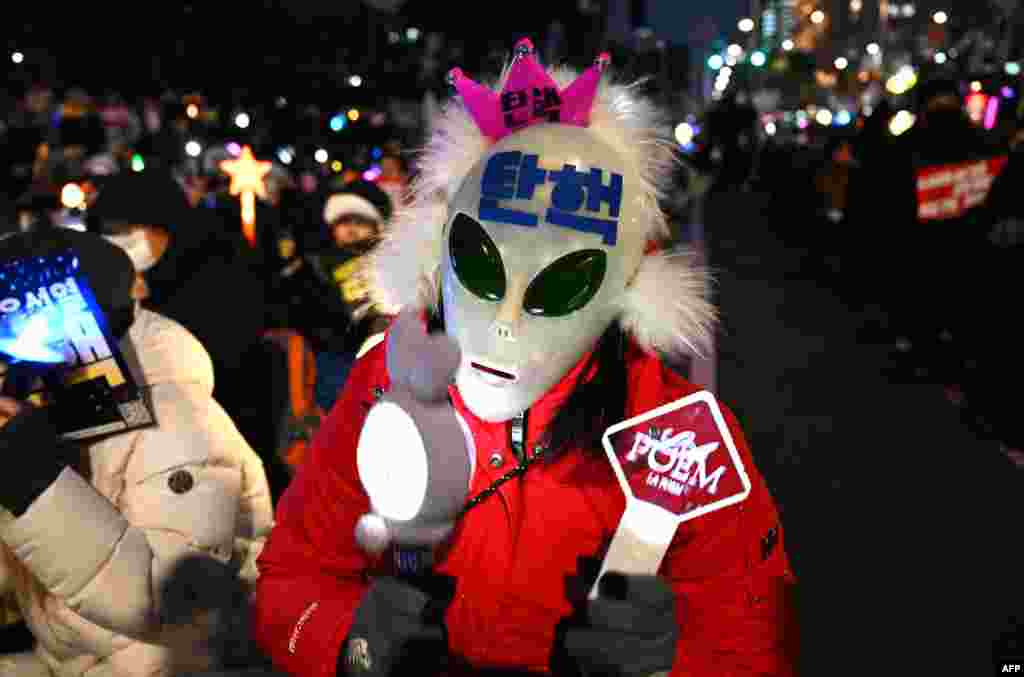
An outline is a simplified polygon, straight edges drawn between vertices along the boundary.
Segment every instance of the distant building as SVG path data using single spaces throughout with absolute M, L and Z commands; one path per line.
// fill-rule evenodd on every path
M 760 23 L 760 42 L 763 47 L 772 48 L 780 46 L 785 40 L 793 39 L 797 26 L 796 4 L 798 0 L 766 0 L 761 12 Z

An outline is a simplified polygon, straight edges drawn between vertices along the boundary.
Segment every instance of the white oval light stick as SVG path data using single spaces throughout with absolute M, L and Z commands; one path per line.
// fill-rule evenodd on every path
M 608 571 L 639 575 L 656 574 L 679 525 L 687 521 L 745 500 L 751 491 L 751 484 L 734 441 L 715 398 L 710 392 L 700 391 L 612 426 L 603 434 L 603 446 L 626 498 L 626 507 L 590 594 L 591 600 L 597 597 L 601 577 Z
M 399 386 L 388 393 L 368 412 L 357 447 L 357 467 L 361 482 L 371 501 L 372 513 L 363 516 L 357 524 L 356 537 L 362 548 L 372 553 L 380 553 L 392 542 L 402 545 L 434 545 L 442 541 L 454 528 L 454 521 L 467 499 L 473 468 L 473 444 L 466 427 L 448 402 L 423 403 L 405 387 Z

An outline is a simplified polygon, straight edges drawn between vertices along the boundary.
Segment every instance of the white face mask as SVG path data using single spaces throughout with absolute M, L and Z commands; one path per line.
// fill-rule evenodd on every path
M 641 204 L 633 186 L 626 184 L 603 193 L 596 191 L 591 201 L 573 199 L 588 196 L 590 172 L 600 170 L 602 186 L 610 186 L 613 175 L 624 176 L 628 171 L 621 156 L 584 129 L 559 125 L 537 125 L 513 134 L 496 144 L 467 177 L 450 206 L 442 260 L 442 290 L 446 330 L 458 343 L 464 356 L 455 380 L 468 409 L 484 420 L 500 423 L 529 408 L 565 375 L 617 317 L 627 282 L 642 255 L 642 245 L 625 225 L 640 217 Z M 566 164 L 584 173 L 556 194 L 551 175 L 540 176 L 536 169 L 561 171 Z M 601 220 L 602 226 L 588 226 L 575 216 Z M 609 199 L 619 207 L 619 213 L 611 214 Z M 574 183 L 586 188 L 570 191 Z
M 105 239 L 125 251 L 134 265 L 137 272 L 144 272 L 152 267 L 157 262 L 157 258 L 150 243 L 143 230 L 137 229 L 123 235 L 104 235 Z

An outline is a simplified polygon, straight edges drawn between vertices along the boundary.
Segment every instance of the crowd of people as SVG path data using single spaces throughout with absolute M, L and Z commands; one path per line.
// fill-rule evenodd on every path
M 361 341 L 379 329 L 378 313 L 368 304 L 358 268 L 403 198 L 407 164 L 397 143 L 380 150 L 373 182 L 351 168 L 344 173 L 291 172 L 276 159 L 266 179 L 266 197 L 256 204 L 256 233 L 252 243 L 243 238 L 240 201 L 229 193 L 229 180 L 218 164 L 240 153 L 229 144 L 214 144 L 201 162 L 191 162 L 185 151 L 189 120 L 185 104 L 177 100 L 164 105 L 164 125 L 148 130 L 140 123 L 146 114 L 103 118 L 98 103 L 82 90 L 72 88 L 58 102 L 50 89 L 39 85 L 28 92 L 6 126 L 7 200 L 1 204 L 7 231 L 24 232 L 65 227 L 97 233 L 123 249 L 134 262 L 139 277 L 132 294 L 147 308 L 177 321 L 200 340 L 214 362 L 216 397 L 251 445 L 262 453 L 276 498 L 290 479 L 289 454 L 311 434 L 311 422 L 330 409 Z M 290 353 L 310 356 L 308 374 L 295 384 Z M 79 204 L 67 202 L 68 186 L 82 194 Z M 145 156 L 143 172 L 132 160 Z
M 883 99 L 869 115 L 860 115 L 844 127 L 813 128 L 785 139 L 764 135 L 754 109 L 729 99 L 708 115 L 708 142 L 724 144 L 732 161 L 722 164 L 716 190 L 761 190 L 771 195 L 773 208 L 766 218 L 799 259 L 794 272 L 839 295 L 851 310 L 865 317 L 858 343 L 883 347 L 890 352 L 886 369 L 893 383 L 931 383 L 942 388 L 968 425 L 986 438 L 997 439 L 1017 462 L 1024 439 L 1013 401 L 1002 394 L 1018 378 L 1021 365 L 1005 302 L 1021 260 L 1021 223 L 1014 191 L 1021 164 L 1020 143 L 1024 115 L 1017 88 L 988 86 L 1002 102 L 999 120 L 990 130 L 970 115 L 965 101 L 974 93 L 971 79 L 936 78 L 919 83 L 899 104 Z M 897 114 L 913 119 L 913 126 L 894 134 L 891 123 Z M 759 143 L 744 149 L 736 139 L 761 137 Z
M 136 377 L 154 408 L 156 428 L 99 438 L 78 446 L 59 436 L 42 411 L 0 395 L 0 449 L 37 449 L 23 467 L 0 480 L 1 675 L 180 674 L 201 670 L 286 669 L 292 674 L 373 674 L 448 652 L 443 674 L 472 674 L 475 667 L 639 676 L 686 665 L 672 674 L 714 674 L 724 660 L 740 674 L 793 675 L 795 630 L 788 595 L 794 583 L 773 498 L 756 470 L 738 420 L 725 408 L 725 422 L 753 479 L 748 513 L 723 511 L 678 535 L 657 577 L 615 573 L 592 601 L 561 588 L 613 532 L 622 496 L 604 461 L 598 434 L 609 424 L 696 391 L 669 363 L 711 336 L 714 315 L 696 259 L 661 255 L 670 229 L 663 212 L 683 203 L 653 106 L 628 88 L 578 86 L 579 108 L 569 124 L 535 102 L 522 129 L 482 111 L 489 101 L 456 73 L 462 105 L 440 110 L 415 175 L 399 142 L 379 146 L 365 166 L 288 168 L 275 161 L 255 208 L 253 237 L 243 233 L 244 208 L 217 164 L 242 152 L 238 144 L 216 144 L 222 152 L 193 162 L 183 155 L 189 117 L 181 100 L 164 111 L 166 125 L 150 124 L 146 107 L 104 119 L 88 92 L 32 87 L 5 122 L 6 201 L 0 201 L 0 264 L 68 247 L 78 252 L 121 347 L 139 361 Z M 756 185 L 776 195 L 785 237 L 806 252 L 803 271 L 879 321 L 859 338 L 893 347 L 893 376 L 942 384 L 967 417 L 1024 459 L 1024 440 L 1012 402 L 996 395 L 1020 371 L 1012 330 L 992 332 L 1014 273 L 1023 236 L 1012 184 L 1020 170 L 1019 134 L 994 139 L 967 116 L 959 82 L 936 81 L 919 86 L 915 127 L 898 139 L 888 130 L 893 111 L 884 105 L 813 152 L 763 138 L 752 109 L 708 119 L 718 143 L 729 143 L 718 188 L 730 191 Z M 475 453 L 472 516 L 462 521 L 429 584 L 396 575 L 394 566 L 359 550 L 355 526 L 370 507 L 356 458 L 361 420 L 401 377 L 383 340 L 400 308 L 413 308 L 426 331 L 446 332 L 472 367 L 437 376 Z M 527 213 L 497 206 L 514 198 L 560 222 L 536 238 Z M 559 502 L 559 519 L 522 509 L 528 500 Z M 578 180 L 569 156 L 619 177 L 606 185 L 599 169 Z M 561 170 L 539 169 L 530 151 L 558 155 Z M 588 249 L 577 249 L 611 223 L 620 229 Z M 523 66 L 523 79 L 544 92 L 538 71 Z M 522 48 L 513 63 L 530 63 L 533 52 Z M 649 312 L 671 295 L 670 313 Z M 396 646 L 424 644 L 401 658 Z M 555 189 L 535 192 L 548 176 Z M 811 154 L 802 172 L 794 159 Z
M 382 143 L 371 166 L 291 173 L 277 164 L 250 216 L 217 165 L 243 151 L 239 146 L 208 162 L 181 161 L 190 112 L 176 103 L 161 130 L 128 114 L 105 126 L 87 93 L 72 89 L 56 104 L 45 86 L 31 89 L 6 127 L 12 148 L 0 259 L 22 276 L 25 263 L 72 249 L 154 418 L 156 425 L 73 441 L 54 427 L 61 396 L 44 408 L 6 388 L 0 399 L 0 446 L 11 455 L 31 446 L 33 461 L 0 485 L 5 626 L 0 674 L 182 674 L 210 670 L 275 669 L 294 674 L 402 674 L 418 665 L 451 675 L 486 670 L 646 674 L 681 665 L 710 674 L 725 654 L 740 667 L 791 674 L 794 630 L 786 590 L 794 581 L 772 497 L 757 472 L 737 421 L 727 412 L 728 435 L 746 467 L 751 520 L 730 509 L 679 532 L 663 573 L 610 569 L 592 599 L 562 588 L 570 574 L 580 591 L 598 582 L 595 568 L 624 497 L 602 455 L 595 422 L 613 423 L 698 390 L 669 365 L 707 342 L 714 317 L 700 260 L 666 251 L 671 231 L 658 201 L 673 202 L 674 170 L 657 107 L 634 89 L 602 80 L 606 57 L 582 74 L 539 69 L 529 40 L 516 47 L 512 80 L 543 99 L 490 125 L 486 89 L 454 74 L 462 104 L 437 111 L 415 179 L 410 179 L 402 149 Z M 358 433 L 374 402 L 400 390 L 404 382 L 421 408 L 448 389 L 450 405 L 434 411 L 467 436 L 473 512 L 454 534 L 435 532 L 430 543 L 393 543 L 394 565 L 359 539 L 355 525 L 368 506 L 355 474 Z M 520 212 L 488 206 L 496 190 L 509 197 L 489 167 L 532 152 L 551 165 L 519 181 Z M 487 570 L 547 551 L 548 564 L 487 593 Z M 396 347 L 395 314 L 404 307 L 412 327 L 433 332 L 432 342 Z M 9 339 L 4 384 L 20 382 L 27 373 L 17 334 Z M 522 490 L 538 505 L 506 525 L 503 506 Z M 531 614 L 543 622 L 500 650 L 500 639 Z M 540 527 L 551 499 L 570 511 L 561 526 Z M 743 645 L 727 639 L 726 617 L 749 620 Z M 684 597 L 690 614 L 702 609 L 709 623 L 678 623 Z M 410 570 L 403 563 L 427 557 L 424 544 L 443 561 Z M 543 229 L 521 228 L 529 212 L 549 214 Z M 671 313 L 649 312 L 667 291 L 677 300 Z M 8 314 L 39 302 L 30 289 L 25 301 L 3 302 Z M 481 558 L 491 538 L 506 538 L 506 546 Z M 550 176 L 554 190 L 534 190 Z M 539 273 L 527 290 L 522 277 Z M 590 173 L 575 171 L 581 156 Z
M 108 320 L 133 307 L 131 330 L 115 334 L 125 352 L 140 356 L 142 367 L 136 378 L 153 402 L 161 435 L 117 436 L 87 446 L 91 457 L 115 453 L 115 468 L 86 467 L 67 443 L 55 438 L 43 417 L 21 424 L 20 408 L 3 397 L 6 426 L 4 449 L 50 444 L 121 512 L 84 512 L 99 540 L 127 517 L 138 533 L 123 538 L 149 545 L 111 568 L 75 571 L 75 577 L 134 576 L 126 567 L 154 569 L 141 586 L 121 581 L 126 590 L 138 586 L 137 599 L 111 598 L 116 589 L 101 590 L 84 602 L 102 609 L 83 611 L 72 627 L 91 622 L 124 636 L 151 638 L 124 652 L 118 640 L 95 651 L 99 658 L 134 673 L 165 662 L 148 632 L 165 632 L 156 645 L 187 646 L 195 632 L 224 639 L 206 654 L 188 649 L 193 661 L 173 664 L 175 671 L 260 663 L 259 652 L 236 638 L 249 635 L 224 619 L 216 629 L 195 619 L 196 610 L 181 601 L 167 630 L 157 631 L 150 616 L 108 623 L 121 604 L 151 615 L 163 599 L 193 599 L 187 586 L 220 587 L 225 605 L 238 603 L 236 616 L 248 616 L 236 579 L 253 583 L 255 560 L 272 520 L 271 509 L 290 482 L 322 418 L 332 407 L 363 342 L 386 327 L 386 317 L 368 296 L 362 268 L 405 193 L 407 166 L 398 143 L 379 150 L 372 182 L 360 172 L 290 171 L 276 161 L 266 179 L 266 194 L 256 205 L 256 234 L 251 242 L 243 235 L 240 204 L 218 164 L 240 152 L 223 143 L 201 163 L 188 163 L 183 134 L 188 119 L 183 102 L 172 102 L 163 110 L 168 125 L 147 131 L 138 119 L 105 119 L 88 93 L 72 88 L 58 101 L 47 86 L 31 88 L 3 124 L 5 179 L 0 197 L 0 251 L 5 262 L 64 243 L 83 255 Z M 5 548 L 0 583 L 5 598 L 0 675 L 44 674 L 68 668 L 66 652 L 32 620 L 37 608 L 18 603 L 15 580 L 30 586 L 34 576 L 53 581 L 62 571 L 29 571 Z M 69 525 L 60 515 L 85 488 L 69 486 L 66 499 L 39 523 L 50 539 L 63 539 L 67 529 L 82 528 L 85 535 L 67 544 L 38 545 L 67 560 L 72 549 L 103 548 L 89 539 L 89 527 Z M 9 480 L 29 486 L 27 495 L 5 484 L 3 507 L 7 515 L 19 518 L 60 464 L 50 459 Z M 109 475 L 134 464 L 148 469 L 153 492 L 125 497 L 124 477 Z M 221 569 L 180 557 L 187 552 L 212 552 Z M 233 469 L 237 476 L 202 477 L 208 463 Z M 37 597 L 39 605 L 56 603 L 67 614 L 66 599 Z M 181 534 L 181 542 L 165 543 L 162 532 Z M 179 492 L 195 498 L 192 507 L 173 497 Z M 159 500 L 161 481 L 175 493 Z M 100 641 L 86 632 L 85 643 Z

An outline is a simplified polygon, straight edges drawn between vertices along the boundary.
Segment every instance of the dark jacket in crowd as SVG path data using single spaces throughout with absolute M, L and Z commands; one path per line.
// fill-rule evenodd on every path
M 222 379 L 221 369 L 234 370 L 238 365 L 243 347 L 259 339 L 262 328 L 263 298 L 262 286 L 239 236 L 230 232 L 212 215 L 196 210 L 191 223 L 182 225 L 172 232 L 167 250 L 157 263 L 143 274 L 149 290 L 149 297 L 143 304 L 183 324 L 204 344 L 214 361 L 218 388 Z
M 274 392 L 281 387 L 273 353 L 262 340 L 265 316 L 264 287 L 251 253 L 238 233 L 218 220 L 215 213 L 194 209 L 189 223 L 173 230 L 167 251 L 154 266 L 144 273 L 150 296 L 143 305 L 177 321 L 197 337 L 211 356 L 215 377 L 214 396 L 236 424 L 240 431 L 264 462 L 272 493 L 276 497 L 288 482 L 288 474 L 275 455 L 278 412 L 274 411 Z
M 994 182 L 982 212 L 982 222 L 989 226 L 985 250 L 984 266 L 969 280 L 971 286 L 967 325 L 971 328 L 961 339 L 970 355 L 970 360 L 963 372 L 962 387 L 971 419 L 981 424 L 986 432 L 1014 449 L 1024 449 L 1024 422 L 1020 415 L 1019 400 L 1006 394 L 1024 378 L 1024 361 L 1021 354 L 1021 338 L 1013 312 L 1006 312 L 1014 304 L 1024 264 L 1024 206 L 1019 193 L 1024 177 L 1024 148 L 1019 146 L 1010 155 L 1006 166 Z
M 383 330 L 388 321 L 368 303 L 366 286 L 362 278 L 367 254 L 377 245 L 376 240 L 347 247 L 328 247 L 317 252 L 307 254 L 291 268 L 281 275 L 278 283 L 283 290 L 282 295 L 288 298 L 288 325 L 297 329 L 309 339 L 314 351 L 341 354 L 355 354 L 368 336 Z
M 169 234 L 167 249 L 155 264 L 143 273 L 149 291 L 144 305 L 179 322 L 197 337 L 210 354 L 215 366 L 216 397 L 237 367 L 246 346 L 258 341 L 263 327 L 264 293 L 258 271 L 244 243 L 238 222 L 229 223 L 219 218 L 215 211 L 189 208 L 184 192 L 169 172 L 162 169 L 148 169 L 143 172 L 117 175 L 104 186 L 89 213 L 89 228 L 104 233 L 117 224 L 135 224 L 159 227 Z
M 889 306 L 891 316 L 904 325 L 897 332 L 904 335 L 917 333 L 930 337 L 944 330 L 951 330 L 959 320 L 950 315 L 949 297 L 981 262 L 979 248 L 988 233 L 977 208 L 952 218 L 925 220 L 918 216 L 918 174 L 927 168 L 995 157 L 1000 154 L 961 110 L 951 108 L 921 113 L 911 130 L 881 146 L 874 139 L 863 156 L 862 170 L 850 194 L 850 222 L 860 243 L 858 255 L 874 300 Z

